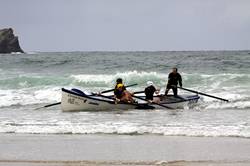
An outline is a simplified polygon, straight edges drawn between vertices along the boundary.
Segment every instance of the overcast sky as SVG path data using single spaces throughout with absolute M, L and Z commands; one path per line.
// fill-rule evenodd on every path
M 250 49 L 250 0 L 0 0 L 1 9 L 0 12 L 0 29 L 8 27 L 12 27 L 19 38 L 21 47 L 26 51 L 155 51 L 188 50 L 242 50 Z

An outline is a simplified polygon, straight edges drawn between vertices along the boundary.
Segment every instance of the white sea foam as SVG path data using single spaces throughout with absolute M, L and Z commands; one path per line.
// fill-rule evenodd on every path
M 168 75 L 154 72 L 144 72 L 132 71 L 128 71 L 128 72 L 112 74 L 89 74 L 71 75 L 72 78 L 79 82 L 83 82 L 87 84 L 96 83 L 109 85 L 112 84 L 112 86 L 115 82 L 117 78 L 122 78 L 124 82 L 125 83 L 138 82 L 144 85 L 146 85 L 146 82 L 150 80 L 154 80 L 158 81 L 158 80 L 162 79 L 164 83 L 166 82 L 165 80 L 167 79 Z
M 12 52 L 10 53 L 15 55 L 16 54 L 24 54 L 21 52 Z
M 3 107 L 15 105 L 26 105 L 42 103 L 48 103 L 52 101 L 59 101 L 61 97 L 60 90 L 59 88 L 48 88 L 50 89 L 31 90 L 23 90 L 25 89 L 19 90 L 0 90 L 0 107 Z
M 44 102 L 45 101 L 59 101 L 61 97 L 61 88 L 55 87 L 53 88 L 46 89 L 40 90 L 38 90 L 34 92 L 34 98 L 36 99 Z
M 180 124 L 177 126 L 173 125 L 163 126 L 144 126 L 141 124 L 133 124 L 128 122 L 119 124 L 112 123 L 96 124 L 79 124 L 79 125 L 67 123 L 62 124 L 48 125 L 35 122 L 28 124 L 17 124 L 3 125 L 3 123 L 0 124 L 0 133 L 21 133 L 44 134 L 66 134 L 64 133 L 73 134 L 111 134 L 130 135 L 151 134 L 155 134 L 169 136 L 195 136 L 218 137 L 222 136 L 226 137 L 228 136 L 239 137 L 245 137 L 250 138 L 250 126 L 242 125 L 236 125 L 238 126 L 232 125 L 202 125 L 194 124 L 190 125 Z

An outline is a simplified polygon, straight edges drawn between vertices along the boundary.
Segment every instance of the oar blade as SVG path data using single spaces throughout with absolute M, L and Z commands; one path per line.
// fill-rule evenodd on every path
M 49 107 L 61 104 L 61 102 L 57 102 L 57 103 L 50 104 L 48 105 L 43 106 L 45 107 Z
M 58 103 L 55 103 L 47 105 L 37 108 L 35 108 L 35 110 L 39 110 L 40 109 L 49 107 L 61 104 L 61 102 L 56 102 Z
M 197 91 L 185 88 L 181 87 L 177 87 L 177 88 L 188 91 L 194 93 L 202 95 L 213 98 L 224 101 L 229 102 L 229 100 L 215 96 L 204 93 Z

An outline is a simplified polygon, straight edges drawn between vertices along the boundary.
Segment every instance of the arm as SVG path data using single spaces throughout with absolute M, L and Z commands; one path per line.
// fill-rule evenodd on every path
M 168 78 L 168 83 L 166 84 L 169 84 L 172 76 L 171 73 L 169 73 Z
M 160 90 L 159 88 L 154 87 L 154 92 L 155 94 L 159 94 Z
M 180 74 L 179 75 L 179 84 L 181 88 L 182 86 L 182 78 Z

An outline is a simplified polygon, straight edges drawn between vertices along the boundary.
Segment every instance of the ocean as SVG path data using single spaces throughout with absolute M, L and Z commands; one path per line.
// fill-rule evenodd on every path
M 0 133 L 17 134 L 97 134 L 122 135 L 151 135 L 174 136 L 217 137 L 239 137 L 250 138 L 250 51 L 171 51 L 167 52 L 36 52 L 24 54 L 0 54 Z M 114 110 L 87 112 L 62 112 L 59 105 L 47 108 L 36 109 L 48 104 L 59 102 L 61 97 L 61 88 L 76 88 L 96 92 L 113 88 L 117 78 L 123 78 L 126 85 L 135 83 L 139 85 L 128 89 L 132 91 L 144 90 L 147 81 L 151 81 L 164 92 L 169 72 L 171 72 L 172 67 L 177 67 L 183 79 L 183 87 L 230 100 L 228 103 L 201 95 L 200 101 L 192 106 L 174 110 L 161 109 L 151 110 Z M 179 90 L 179 94 L 193 94 L 183 90 Z

